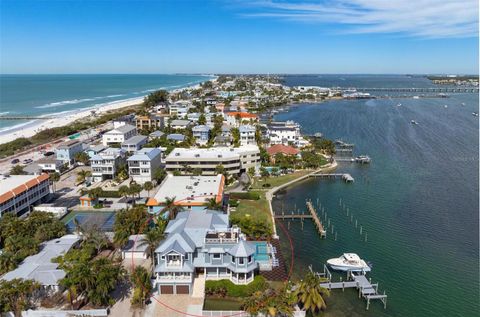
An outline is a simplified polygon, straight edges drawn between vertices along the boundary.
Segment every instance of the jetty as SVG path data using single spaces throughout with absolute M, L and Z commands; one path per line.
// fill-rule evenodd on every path
M 319 218 L 313 205 L 310 200 L 307 200 L 306 203 L 307 209 L 309 212 L 314 222 L 318 232 L 322 238 L 326 238 L 326 230 L 325 230 L 323 225 Z
M 327 178 L 332 178 L 334 179 L 339 178 L 343 179 L 346 183 L 353 183 L 354 181 L 354 179 L 350 174 L 346 173 L 313 173 L 308 175 L 308 177 Z
M 320 283 L 320 286 L 326 288 L 330 290 L 335 289 L 355 288 L 358 290 L 358 294 L 359 298 L 364 298 L 366 301 L 366 310 L 368 310 L 370 305 L 370 301 L 376 299 L 380 300 L 383 304 L 385 310 L 387 303 L 387 296 L 385 292 L 381 293 L 379 292 L 378 283 L 372 283 L 371 279 L 367 279 L 365 272 L 357 272 L 347 271 L 347 277 L 346 281 L 340 280 L 342 281 L 332 282 L 332 276 L 325 264 L 324 267 L 324 272 L 319 273 L 315 273 L 327 281 Z

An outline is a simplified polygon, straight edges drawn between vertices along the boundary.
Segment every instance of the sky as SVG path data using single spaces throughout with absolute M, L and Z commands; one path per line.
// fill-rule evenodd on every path
M 472 0 L 289 0 L 211 0 L 117 0 L 113 1 L 75 0 L 0 0 L 0 74 L 79 73 L 348 73 L 380 73 L 413 74 L 436 73 L 478 74 L 478 0 Z

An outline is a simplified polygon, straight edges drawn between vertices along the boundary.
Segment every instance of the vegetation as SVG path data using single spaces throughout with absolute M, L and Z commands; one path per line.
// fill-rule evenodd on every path
M 81 170 L 77 172 L 77 177 L 76 179 L 77 183 L 83 183 L 86 179 L 87 177 L 91 177 L 92 175 L 91 171 L 87 170 Z
M 260 198 L 260 194 L 256 192 L 233 192 L 231 193 L 230 194 L 230 198 L 233 199 L 254 200 L 259 200 Z
M 88 154 L 87 153 L 82 151 L 75 154 L 74 158 L 76 162 L 82 163 L 84 165 L 88 165 L 90 161 L 90 158 Z
M 10 270 L 15 269 L 20 262 L 28 256 L 38 253 L 40 243 L 63 236 L 66 232 L 66 227 L 62 222 L 56 219 L 54 215 L 50 213 L 34 211 L 26 219 L 21 219 L 10 213 L 3 215 L 0 219 L 0 249 L 3 249 L 3 253 L 0 256 L 0 275 Z
M 150 272 L 145 269 L 144 267 L 140 266 L 136 266 L 131 275 L 130 280 L 134 288 L 133 291 L 133 295 L 131 301 L 132 306 L 137 307 L 145 307 L 146 301 L 150 298 L 150 294 L 152 289 L 152 284 L 150 278 Z
M 153 268 L 154 264 L 154 259 L 155 261 L 154 253 L 155 249 L 159 246 L 159 242 L 163 239 L 164 233 L 164 231 L 166 227 L 167 222 L 164 220 L 162 220 L 159 225 L 160 226 L 151 228 L 146 232 L 145 237 L 139 244 L 139 246 L 146 246 L 151 259 L 152 265 Z
M 207 296 L 222 297 L 244 297 L 249 296 L 258 291 L 263 290 L 267 288 L 267 283 L 264 277 L 260 275 L 257 275 L 252 282 L 246 285 L 237 285 L 227 279 L 214 281 L 212 280 L 207 280 L 205 283 L 205 293 Z
M 297 301 L 295 295 L 291 290 L 289 285 L 285 284 L 283 288 L 279 291 L 271 288 L 261 291 L 257 291 L 248 297 L 245 298 L 242 303 L 242 309 L 253 316 L 257 316 L 261 314 L 265 316 L 274 317 L 293 316 L 294 308 Z
M 171 220 L 175 219 L 177 214 L 182 211 L 184 210 L 183 206 L 176 204 L 176 200 L 175 202 L 176 197 L 166 197 L 163 209 L 161 210 L 161 214 L 163 215 L 168 212 L 168 216 L 170 220 Z
M 14 279 L 10 281 L 0 280 L 0 313 L 5 313 L 11 311 L 14 313 L 15 317 L 19 317 L 22 316 L 22 311 L 29 309 L 33 307 L 32 301 L 34 296 L 35 291 L 39 289 L 40 285 L 36 282 L 32 280 Z
M 168 91 L 164 90 L 159 90 L 153 92 L 144 98 L 144 100 L 143 104 L 145 109 L 151 108 L 162 102 L 167 102 L 169 94 Z
M 272 233 L 272 228 L 269 221 L 266 221 L 262 219 L 243 216 L 233 214 L 230 218 L 232 225 L 236 225 L 242 229 L 242 233 L 246 234 L 249 238 L 257 240 L 270 240 Z
M 58 172 L 54 172 L 49 175 L 49 178 L 52 184 L 53 190 L 54 193 L 56 190 L 56 184 L 60 179 L 60 174 Z
M 315 138 L 315 137 L 310 139 L 310 141 L 313 146 L 316 150 L 320 150 L 324 152 L 324 153 L 328 155 L 332 155 L 335 154 L 335 143 L 331 140 L 324 138 Z
M 326 304 L 324 298 L 325 297 L 330 295 L 329 290 L 325 288 L 320 286 L 320 283 L 325 282 L 325 279 L 319 276 L 310 270 L 303 279 L 296 285 L 295 294 L 298 300 L 301 305 L 301 307 L 315 315 L 322 310 L 326 309 Z
M 24 170 L 25 166 L 16 164 L 18 165 L 13 165 L 9 172 L 10 175 L 23 175 L 27 173 Z
M 144 206 L 137 206 L 127 210 L 119 210 L 116 214 L 113 230 L 114 228 L 114 242 L 117 247 L 121 247 L 125 246 L 128 241 L 130 235 L 137 234 L 141 233 L 148 224 L 149 216 Z
M 316 169 L 328 163 L 324 156 L 320 154 L 316 153 L 312 151 L 302 151 L 301 154 L 304 168 L 309 168 Z

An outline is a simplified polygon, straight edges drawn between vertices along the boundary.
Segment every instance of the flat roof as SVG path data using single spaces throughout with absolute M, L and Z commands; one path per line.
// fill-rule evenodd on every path
M 219 202 L 222 200 L 224 184 L 225 180 L 223 175 L 209 176 L 174 176 L 169 174 L 165 180 L 162 183 L 158 191 L 153 198 L 155 201 L 148 200 L 154 205 L 160 205 L 165 202 L 166 198 L 171 198 L 175 197 L 175 200 L 178 205 L 204 205 L 207 199 L 214 198 Z
M 19 195 L 25 191 L 41 182 L 49 179 L 49 174 L 42 174 L 37 176 L 35 175 L 20 175 L 0 176 L 0 204 L 14 197 Z
M 213 159 L 224 158 L 239 158 L 239 156 L 246 152 L 253 151 L 258 151 L 259 149 L 257 145 L 244 145 L 236 148 L 232 147 L 225 147 L 203 148 L 175 148 L 167 157 L 167 159 L 184 158 L 209 158 Z

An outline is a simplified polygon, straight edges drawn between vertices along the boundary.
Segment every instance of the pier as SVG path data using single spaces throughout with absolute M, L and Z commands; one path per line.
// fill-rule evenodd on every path
M 339 178 L 343 179 L 346 183 L 352 183 L 354 182 L 354 178 L 349 174 L 345 173 L 312 173 L 314 174 L 310 174 L 309 177 L 329 178 L 335 178 L 333 179 Z
M 319 218 L 313 205 L 309 199 L 306 203 L 307 208 L 314 222 L 318 232 L 322 238 L 326 238 L 326 230 L 325 230 L 323 225 Z
M 51 116 L 0 116 L 0 120 L 46 120 L 55 119 L 59 117 Z
M 347 271 L 347 280 L 345 281 L 331 282 L 331 274 L 327 267 L 324 264 L 324 272 L 320 273 L 315 273 L 326 280 L 326 282 L 320 283 L 320 286 L 326 288 L 330 290 L 334 289 L 357 288 L 359 298 L 364 298 L 366 301 L 366 310 L 368 310 L 370 305 L 370 301 L 376 299 L 380 300 L 383 304 L 385 310 L 387 303 L 387 296 L 384 291 L 382 295 L 378 289 L 378 283 L 372 285 L 371 279 L 367 279 L 366 274 L 362 272 L 357 272 Z

